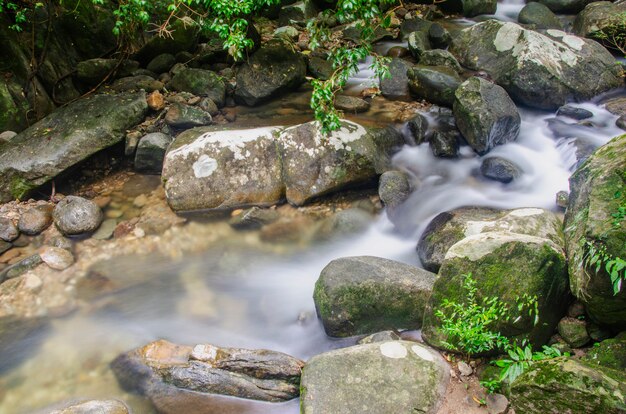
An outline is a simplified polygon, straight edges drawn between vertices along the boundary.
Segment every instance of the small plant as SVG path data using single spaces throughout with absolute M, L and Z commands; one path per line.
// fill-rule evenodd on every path
M 512 346 L 507 349 L 508 359 L 501 359 L 491 362 L 495 365 L 502 368 L 499 380 L 501 382 L 503 381 L 512 382 L 535 362 L 569 355 L 568 353 L 562 354 L 559 349 L 549 346 L 544 345 L 541 351 L 533 352 L 530 345 L 526 344 L 522 347 L 518 346 Z
M 622 259 L 621 257 L 613 256 L 606 251 L 606 247 L 600 242 L 595 243 L 588 240 L 585 241 L 586 254 L 583 260 L 585 267 L 591 267 L 597 274 L 602 267 L 609 274 L 615 296 L 621 291 L 622 282 L 626 279 L 626 260 Z

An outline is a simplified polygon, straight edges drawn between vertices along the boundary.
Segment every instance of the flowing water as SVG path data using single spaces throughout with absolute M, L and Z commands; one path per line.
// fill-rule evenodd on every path
M 459 159 L 448 160 L 435 158 L 427 144 L 404 147 L 394 158 L 395 166 L 411 174 L 415 190 L 399 211 L 396 227 L 384 215 L 378 218 L 365 233 L 345 240 L 316 244 L 305 249 L 283 254 L 268 253 L 251 245 L 224 242 L 223 247 L 173 261 L 151 257 L 123 262 L 111 262 L 114 271 L 136 279 L 136 286 L 111 297 L 109 303 L 82 308 L 66 317 L 53 320 L 48 328 L 26 338 L 20 343 L 21 352 L 12 356 L 13 363 L 3 358 L 0 374 L 0 412 L 8 414 L 31 412 L 54 403 L 76 399 L 117 398 L 126 401 L 138 414 L 153 412 L 148 402 L 119 388 L 107 364 L 120 353 L 160 338 L 183 344 L 210 343 L 222 346 L 272 349 L 306 359 L 323 351 L 353 343 L 354 339 L 336 340 L 328 338 L 316 317 L 312 295 L 314 284 L 324 266 L 334 258 L 356 255 L 374 255 L 419 265 L 415 247 L 420 233 L 432 217 L 441 212 L 466 205 L 476 205 L 503 208 L 530 207 L 555 208 L 555 193 L 569 188 L 567 180 L 576 165 L 576 144 L 597 147 L 622 132 L 615 125 L 615 117 L 594 102 L 574 105 L 594 112 L 594 116 L 583 125 L 551 113 L 521 109 L 522 121 L 521 134 L 515 142 L 496 147 L 487 156 L 497 155 L 515 162 L 524 174 L 509 185 L 483 179 L 477 171 L 483 158 L 463 146 Z M 242 124 L 283 123 L 302 115 L 287 111 L 280 117 L 271 119 L 265 107 L 241 113 Z M 298 400 L 287 403 L 271 405 L 249 402 L 249 412 L 298 413 Z M 498 15 L 509 16 L 523 4 L 518 1 L 499 5 Z M 353 84 L 368 82 L 372 75 L 364 71 Z M 424 113 L 436 129 L 435 112 Z M 298 105 L 306 107 L 306 99 L 299 98 Z

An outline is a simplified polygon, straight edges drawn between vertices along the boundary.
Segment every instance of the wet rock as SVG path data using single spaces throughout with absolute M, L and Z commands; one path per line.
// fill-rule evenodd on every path
M 117 59 L 111 59 L 95 58 L 80 62 L 76 66 L 76 76 L 79 81 L 84 83 L 89 86 L 93 86 L 104 80 L 106 76 L 110 76 L 116 73 L 121 77 L 128 76 L 139 67 L 139 62 L 126 60 L 120 63 Z
M 67 250 L 61 248 L 49 246 L 45 246 L 39 253 L 42 261 L 51 268 L 57 270 L 63 270 L 71 266 L 74 262 L 74 257 L 72 253 Z
M 43 262 L 39 254 L 35 254 L 25 258 L 18 262 L 6 268 L 0 272 L 0 283 L 8 279 L 16 278 L 33 269 Z
M 101 150 L 117 143 L 124 139 L 127 130 L 142 122 L 148 109 L 144 93 L 127 95 L 98 95 L 79 100 L 56 111 L 21 133 L 4 146 L 0 156 L 0 202 L 6 202 L 13 199 L 26 197 L 32 190 L 54 178 L 59 174 Z
M 273 402 L 279 402 L 296 398 L 299 394 L 299 379 L 304 362 L 282 353 L 268 350 L 252 350 L 233 348 L 221 348 L 208 344 L 201 344 L 194 347 L 172 344 L 162 339 L 119 356 L 112 362 L 111 367 L 122 387 L 127 390 L 137 392 L 147 397 L 159 408 L 162 395 L 167 395 L 170 404 L 180 410 L 185 407 L 187 395 L 192 392 L 205 402 L 207 409 L 216 405 L 219 395 Z M 243 402 L 239 400 L 231 403 L 243 410 Z
M 580 0 L 578 1 L 588 3 L 581 12 L 577 15 L 573 25 L 573 32 L 577 35 L 583 37 L 589 37 L 593 38 L 595 33 L 607 27 L 615 24 L 619 24 L 622 20 L 621 14 L 626 12 L 626 5 L 623 3 L 616 3 L 605 1 L 592 2 L 588 0 Z
M 0 241 L 0 254 L 1 254 L 13 247 L 11 243 L 1 240 Z
M 528 2 L 521 10 L 518 17 L 519 23 L 523 24 L 530 25 L 535 29 L 552 29 L 563 30 L 563 25 L 554 13 L 545 5 L 539 2 Z
M 447 29 L 438 23 L 433 23 L 430 27 L 428 31 L 428 38 L 432 46 L 439 49 L 445 49 L 449 44 L 451 40 L 451 36 Z
M 617 127 L 623 130 L 626 130 L 626 115 L 622 115 L 617 119 L 615 123 Z
M 585 321 L 570 317 L 565 317 L 559 321 L 558 326 L 557 326 L 559 334 L 567 344 L 574 348 L 579 348 L 587 344 L 591 339 L 587 333 Z
M 435 131 L 429 139 L 430 148 L 434 156 L 442 158 L 454 158 L 458 157 L 459 145 L 459 134 L 453 131 Z
M 372 214 L 364 210 L 357 208 L 352 208 L 335 213 L 322 221 L 316 230 L 313 237 L 314 240 L 328 240 L 334 238 L 346 237 L 365 232 L 371 224 L 374 218 Z
M 623 257 L 626 240 L 625 221 L 621 221 L 620 226 L 615 226 L 613 215 L 623 205 L 626 192 L 623 175 L 626 168 L 626 135 L 622 135 L 596 150 L 594 154 L 574 172 L 570 179 L 570 191 L 569 203 L 566 211 L 564 229 L 567 246 L 571 289 L 573 294 L 583 303 L 592 321 L 615 330 L 626 330 L 626 289 L 622 288 L 620 292 L 615 295 L 610 277 L 601 265 L 598 273 L 592 266 L 584 266 L 584 258 L 589 252 L 589 243 L 600 243 L 611 257 Z M 621 198 L 614 196 L 621 193 Z
M 392 210 L 402 204 L 409 196 L 412 190 L 408 174 L 401 171 L 387 171 L 381 175 L 379 182 L 378 194 L 385 207 Z
M 558 244 L 562 243 L 561 228 L 561 223 L 557 216 L 546 210 L 532 208 L 501 211 L 482 207 L 463 207 L 447 212 L 441 213 L 431 220 L 420 238 L 417 249 L 421 262 L 426 269 L 434 272 L 438 271 L 449 249 L 455 244 L 465 238 L 482 232 L 501 231 L 523 234 L 549 239 Z
M 386 331 L 382 331 L 365 337 L 359 340 L 357 344 L 361 345 L 365 344 L 378 343 L 392 341 L 400 340 L 400 336 L 393 331 L 389 330 Z
M 427 34 L 430 28 L 433 23 L 427 20 L 423 19 L 419 17 L 413 17 L 415 18 L 406 19 L 401 23 L 400 30 L 403 38 L 408 37 L 411 33 L 416 32 L 421 32 Z
M 370 107 L 370 103 L 360 98 L 352 96 L 344 95 L 337 95 L 334 102 L 336 108 L 350 113 L 358 113 L 367 112 Z
M 173 103 L 170 107 L 165 116 L 165 122 L 170 126 L 175 128 L 186 129 L 212 124 L 212 119 L 211 115 L 201 109 L 191 106 L 179 103 Z
M 288 45 L 280 41 L 273 41 L 266 44 L 253 54 L 249 59 L 239 70 L 237 74 L 237 88 L 235 92 L 235 101 L 251 106 L 264 102 L 287 91 L 296 89 L 305 81 L 306 65 L 303 58 Z
M 198 104 L 198 107 L 208 113 L 212 116 L 219 114 L 219 110 L 217 105 L 209 98 L 202 98 Z
M 426 136 L 428 129 L 428 121 L 422 114 L 418 114 L 414 117 L 408 121 L 407 125 L 410 135 L 409 142 L 406 142 L 410 145 L 419 145 L 426 141 Z
M 224 82 L 216 73 L 206 70 L 189 68 L 191 69 L 184 69 L 176 73 L 168 84 L 168 87 L 176 91 L 183 92 L 188 92 L 198 96 L 211 98 L 218 107 L 224 106 L 225 100 L 226 87 Z
M 405 341 L 386 342 L 360 345 L 331 351 L 315 356 L 308 361 L 303 372 L 301 386 L 302 391 L 301 404 L 301 414 L 329 413 L 353 413 L 364 412 L 381 413 L 436 412 L 438 406 L 445 393 L 449 379 L 449 369 L 438 353 L 421 344 Z
M 128 408 L 123 402 L 116 400 L 90 400 L 87 401 L 70 405 L 64 408 L 53 410 L 47 414 L 130 414 L 130 410 Z
M 21 233 L 28 235 L 35 235 L 40 233 L 50 226 L 52 223 L 52 214 L 54 207 L 52 204 L 46 204 L 29 208 L 23 213 L 21 215 L 18 222 L 18 228 Z
M 462 68 L 454 56 L 449 52 L 445 50 L 435 49 L 437 50 L 432 50 L 426 51 L 422 54 L 419 60 L 419 64 L 425 66 L 443 66 L 448 67 L 452 69 L 458 73 L 462 73 Z
M 622 70 L 608 51 L 596 42 L 570 35 L 560 31 L 549 30 L 544 34 L 525 29 L 515 23 L 487 20 L 462 31 L 453 40 L 451 51 L 459 60 L 462 65 L 470 69 L 485 71 L 495 82 L 501 86 L 519 103 L 542 109 L 555 109 L 572 100 L 585 100 L 622 84 L 621 74 Z M 595 82 L 587 82 L 592 77 Z
M 329 336 L 340 337 L 372 333 L 385 329 L 402 328 L 420 328 L 425 305 L 432 288 L 435 275 L 431 273 L 412 266 L 382 258 L 367 256 L 342 258 L 332 261 L 323 269 L 315 286 L 314 296 L 317 312 L 323 323 L 325 331 Z
M 610 339 L 606 339 L 590 348 L 582 360 L 592 365 L 605 367 L 614 369 L 622 372 L 626 372 L 626 337 L 623 333 L 615 338 Z
M 517 178 L 521 176 L 522 172 L 519 166 L 512 162 L 504 158 L 495 156 L 486 158 L 482 161 L 480 169 L 482 175 L 486 178 L 504 183 L 509 183 Z
M 102 211 L 94 202 L 81 197 L 71 196 L 67 196 L 57 204 L 54 210 L 53 215 L 54 222 L 56 226 L 62 234 L 68 236 L 94 232 L 100 225 L 103 220 L 103 215 Z
M 556 205 L 564 210 L 567 206 L 569 201 L 569 193 L 565 191 L 559 191 L 556 195 Z
M 495 146 L 507 143 L 515 140 L 519 134 L 521 119 L 516 106 L 503 88 L 482 78 L 472 77 L 461 84 L 456 90 L 453 110 L 457 126 L 470 146 L 479 154 L 485 154 Z
M 516 412 L 528 414 L 558 414 L 563 413 L 582 414 L 599 412 L 608 413 L 619 413 L 624 411 L 623 395 L 626 395 L 626 377 L 623 372 L 589 364 L 585 362 L 567 358 L 558 359 L 536 362 L 511 384 L 510 395 L 511 406 Z
M 257 207 L 252 207 L 252 208 L 242 211 L 241 214 L 234 216 L 229 222 L 230 226 L 238 230 L 251 230 L 260 228 L 279 219 L 280 215 L 276 210 L 268 209 L 264 209 Z
M 165 101 L 163 96 L 158 90 L 153 92 L 148 96 L 146 100 L 148 105 L 151 110 L 155 111 L 159 111 L 165 108 Z
M 408 70 L 409 84 L 409 88 L 412 95 L 418 99 L 422 99 L 435 104 L 450 107 L 454 104 L 454 93 L 461 83 L 461 79 L 456 72 L 448 67 L 442 66 L 416 66 Z
M 150 71 L 156 74 L 159 74 L 167 72 L 172 68 L 175 63 L 176 65 L 176 60 L 175 56 L 169 53 L 165 53 L 157 56 L 152 59 L 146 68 Z
M 427 33 L 419 31 L 411 33 L 408 37 L 407 41 L 409 50 L 415 59 L 419 60 L 423 52 L 432 49 Z
M 10 242 L 16 239 L 19 235 L 19 231 L 17 227 L 11 219 L 0 217 L 0 239 L 6 242 Z
M 135 161 L 134 165 L 136 170 L 142 172 L 147 173 L 160 174 L 162 169 L 163 161 L 167 150 L 173 139 L 170 135 L 159 133 L 152 133 L 144 136 L 139 142 L 135 155 Z
M 400 46 L 393 46 L 387 51 L 386 56 L 392 58 L 392 59 L 399 58 L 404 58 L 410 55 L 410 51 L 406 47 Z
M 316 56 L 312 56 L 308 62 L 308 69 L 312 76 L 316 78 L 321 80 L 325 80 L 329 79 L 334 71 L 334 68 L 332 67 L 332 63 L 329 59 Z
M 291 204 L 302 205 L 317 197 L 342 189 L 375 183 L 379 174 L 390 168 L 390 155 L 404 143 L 401 134 L 391 127 L 383 129 L 367 129 L 358 124 L 348 121 L 342 121 L 342 127 L 323 139 L 316 122 L 311 122 L 282 130 L 278 141 L 281 148 L 281 157 L 283 161 L 283 174 L 287 199 Z
M 408 82 L 408 77 L 407 72 L 411 65 L 405 60 L 398 58 L 393 58 L 389 64 L 390 77 L 382 79 L 380 79 L 380 87 L 381 93 L 385 98 L 392 99 L 409 99 L 410 96 Z
M 562 246 L 547 238 L 515 233 L 507 229 L 503 231 L 485 231 L 481 233 L 466 237 L 452 246 L 447 252 L 438 273 L 425 313 L 422 330 L 422 336 L 427 343 L 438 348 L 462 352 L 454 343 L 450 349 L 448 336 L 441 331 L 442 321 L 437 315 L 438 310 L 449 315 L 450 310 L 445 306 L 446 301 L 463 304 L 467 302 L 467 291 L 462 287 L 467 274 L 471 274 L 481 298 L 496 297 L 507 306 L 506 316 L 491 324 L 489 328 L 513 340 L 527 340 L 537 346 L 546 343 L 552 334 L 560 318 L 565 312 L 569 298 L 569 290 L 567 272 L 567 262 Z M 534 315 L 518 311 L 519 297 L 537 297 L 538 314 L 536 324 Z M 539 209 L 520 209 L 513 212 L 538 211 L 532 215 L 540 216 L 546 213 Z
M 63 249 L 67 250 L 71 252 L 73 248 L 73 242 L 68 238 L 61 236 L 55 236 L 48 241 L 47 245 L 54 247 Z
M 593 113 L 587 110 L 569 105 L 564 105 L 558 109 L 556 115 L 559 116 L 563 116 L 571 118 L 577 120 L 582 120 L 593 117 Z

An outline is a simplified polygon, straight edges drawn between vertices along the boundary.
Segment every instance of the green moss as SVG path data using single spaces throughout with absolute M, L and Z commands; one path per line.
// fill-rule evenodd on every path
M 26 179 L 18 177 L 14 177 L 11 181 L 10 186 L 10 192 L 12 196 L 16 199 L 22 200 L 28 194 L 34 189 L 38 186 L 33 184 Z

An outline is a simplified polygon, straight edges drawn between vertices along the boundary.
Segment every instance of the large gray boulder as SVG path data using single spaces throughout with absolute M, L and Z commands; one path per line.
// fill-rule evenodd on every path
M 567 358 L 536 362 L 511 384 L 510 393 L 511 407 L 517 412 L 528 414 L 558 414 L 565 413 L 576 414 L 599 413 L 616 414 L 626 412 L 626 403 L 624 399 L 626 392 L 626 376 L 623 371 L 592 365 L 586 362 Z
M 237 86 L 235 93 L 235 99 L 239 102 L 251 106 L 259 104 L 287 91 L 296 89 L 304 82 L 306 73 L 306 64 L 302 56 L 293 50 L 291 46 L 280 41 L 273 41 L 263 46 L 250 57 L 247 63 L 241 66 L 236 76 Z
M 503 88 L 482 78 L 472 77 L 465 81 L 456 89 L 453 110 L 457 126 L 469 145 L 479 154 L 485 154 L 495 146 L 507 143 L 515 140 L 519 134 L 521 119 L 516 106 Z
M 528 2 L 521 10 L 518 16 L 519 23 L 529 25 L 535 29 L 554 29 L 561 30 L 563 29 L 563 25 L 556 15 L 546 6 L 542 3 L 533 1 L 534 2 Z
M 176 211 L 186 211 L 204 209 L 225 209 L 253 205 L 261 206 L 275 204 L 284 198 L 284 185 L 282 179 L 282 166 L 276 141 L 280 128 L 272 127 L 243 130 L 227 130 L 216 127 L 202 127 L 188 130 L 176 137 L 165 157 L 162 174 L 166 195 L 170 207 Z
M 456 90 L 462 82 L 457 72 L 453 69 L 447 66 L 423 66 L 417 65 L 408 70 L 409 84 L 410 91 L 413 96 L 441 106 L 452 107 L 454 102 Z
M 308 361 L 303 370 L 301 385 L 301 413 L 306 414 L 332 413 L 337 414 L 372 413 L 414 413 L 435 414 L 440 406 L 449 381 L 449 367 L 437 352 L 421 344 L 404 341 L 386 341 L 388 342 L 366 344 L 335 350 L 315 356 Z
M 48 181 L 99 151 L 115 144 L 124 139 L 127 130 L 142 122 L 148 110 L 145 94 L 141 93 L 118 95 L 98 95 L 77 101 L 56 111 L 13 138 L 9 143 L 3 144 L 0 153 L 0 202 L 6 202 L 16 198 L 23 199 L 34 189 Z
M 621 135 L 600 148 L 570 177 L 570 196 L 565 218 L 565 233 L 568 257 L 571 289 L 575 296 L 583 303 L 590 318 L 596 323 L 619 330 L 626 330 L 626 284 L 622 283 L 621 292 L 614 294 L 613 286 L 603 264 L 597 273 L 594 266 L 585 266 L 585 259 L 593 245 L 596 249 L 603 248 L 609 257 L 619 257 L 626 261 L 626 220 L 617 220 L 613 215 L 626 205 L 626 183 L 624 173 L 626 169 L 626 135 Z
M 380 89 L 383 96 L 389 99 L 406 99 L 410 98 L 409 92 L 407 72 L 410 66 L 408 62 L 400 58 L 393 58 L 389 65 L 390 77 L 384 79 L 380 79 Z
M 322 271 L 315 285 L 314 296 L 317 312 L 322 320 L 326 332 L 329 336 L 342 337 L 360 334 L 368 334 L 387 329 L 399 329 L 403 328 L 416 329 L 420 327 L 425 306 L 431 291 L 435 275 L 422 269 L 395 261 L 371 256 L 360 256 L 336 259 L 329 263 Z
M 604 29 L 612 25 L 618 24 L 623 21 L 622 13 L 626 12 L 626 4 L 622 2 L 616 3 L 605 1 L 598 1 L 589 4 L 577 15 L 572 28 L 574 33 L 579 36 L 593 38 L 595 33 Z
M 549 30 L 542 34 L 532 30 L 525 29 L 514 23 L 489 20 L 472 26 L 462 31 L 454 38 L 451 51 L 463 66 L 473 70 L 486 71 L 496 83 L 505 88 L 514 100 L 529 106 L 544 109 L 556 109 L 570 100 L 585 100 L 622 84 L 622 69 L 609 52 L 596 42 L 570 35 L 558 30 Z
M 111 363 L 111 367 L 122 387 L 129 391 L 135 391 L 150 399 L 160 412 L 172 413 L 193 412 L 241 412 L 246 404 L 245 399 L 273 402 L 279 402 L 296 398 L 299 394 L 300 375 L 304 362 L 283 353 L 266 350 L 252 350 L 233 348 L 222 348 L 208 344 L 200 344 L 193 347 L 174 344 L 163 340 L 159 340 L 119 356 Z M 240 399 L 221 400 L 220 396 L 240 397 Z M 199 411 L 190 407 L 202 407 L 203 411 Z M 217 411 L 223 401 L 227 402 Z

